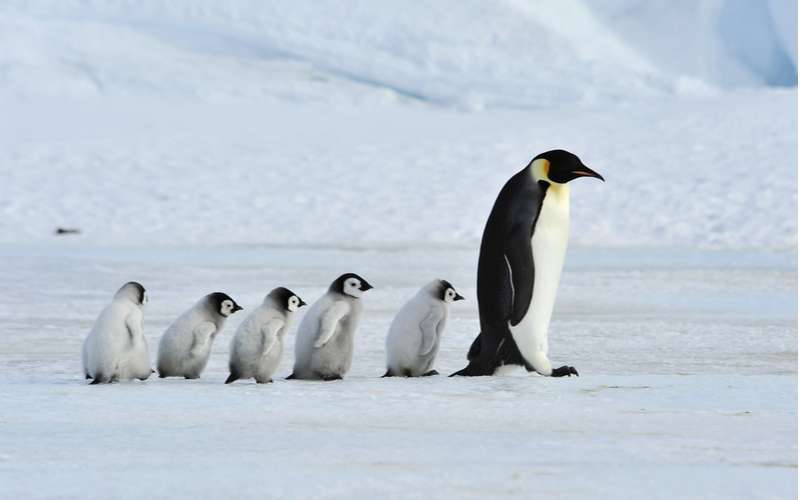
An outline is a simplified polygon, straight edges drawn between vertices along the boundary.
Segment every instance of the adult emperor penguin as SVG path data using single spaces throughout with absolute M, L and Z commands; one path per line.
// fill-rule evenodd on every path
M 284 336 L 289 329 L 295 312 L 306 303 L 287 288 L 280 287 L 272 290 L 265 298 L 262 304 L 251 313 L 239 326 L 231 343 L 229 367 L 230 375 L 224 383 L 228 384 L 240 379 L 254 378 L 258 384 L 272 382 L 272 377 L 280 362 L 283 352 Z
M 604 181 L 602 176 L 584 165 L 576 155 L 563 150 L 552 150 L 539 155 L 505 184 L 496 200 L 485 227 L 481 244 L 478 268 L 477 291 L 481 331 L 468 352 L 469 365 L 453 375 L 492 375 L 500 365 L 521 365 L 542 375 L 556 377 L 578 375 L 577 369 L 570 366 L 552 367 L 548 356 L 548 330 L 568 241 L 569 227 L 569 181 L 582 177 L 593 177 Z
M 439 347 L 440 340 L 447 321 L 449 306 L 452 302 L 464 299 L 447 280 L 436 279 L 425 286 L 403 306 L 393 320 L 386 340 L 387 360 L 387 371 L 384 377 L 395 376 L 411 377 L 437 375 L 436 371 L 432 369 Z
M 328 380 L 341 379 L 351 368 L 354 335 L 357 329 L 362 312 L 361 295 L 372 287 L 368 282 L 356 274 L 348 273 L 340 276 L 331 284 L 327 292 L 310 307 L 299 326 L 295 342 L 295 360 L 293 373 L 287 379 Z
M 146 380 L 152 372 L 147 345 L 143 332 L 143 307 L 147 300 L 146 292 L 143 286 L 136 282 L 128 282 L 117 291 L 111 303 L 103 309 L 83 344 L 82 359 L 85 378 L 92 379 L 91 384 L 95 384 L 134 379 Z
M 215 336 L 221 331 L 228 316 L 242 309 L 231 297 L 224 293 L 215 292 L 205 296 L 180 316 L 168 327 L 160 341 L 157 367 L 160 378 L 175 376 L 191 379 L 199 378 L 208 361 Z

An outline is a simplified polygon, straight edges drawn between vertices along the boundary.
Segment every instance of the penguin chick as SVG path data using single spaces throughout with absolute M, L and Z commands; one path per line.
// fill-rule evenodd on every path
M 258 384 L 272 382 L 272 377 L 279 365 L 284 350 L 284 337 L 291 325 L 295 311 L 306 304 L 301 298 L 286 288 L 280 287 L 272 290 L 265 298 L 262 304 L 253 311 L 239 326 L 231 343 L 229 366 L 230 374 L 225 383 L 228 384 L 240 379 L 254 378 Z
M 208 361 L 215 336 L 221 331 L 228 316 L 242 309 L 231 297 L 224 293 L 217 292 L 206 295 L 180 316 L 168 327 L 160 341 L 157 367 L 160 378 L 175 376 L 191 379 L 199 378 Z
M 146 340 L 143 333 L 143 307 L 147 300 L 146 292 L 143 286 L 136 282 L 128 282 L 117 291 L 109 305 L 104 308 L 84 342 L 82 353 L 83 372 L 86 379 L 92 379 L 91 385 L 96 384 L 135 379 L 146 380 L 152 372 Z
M 387 371 L 384 377 L 393 376 L 402 376 L 411 377 L 435 375 L 439 373 L 432 369 L 438 351 L 442 333 L 446 325 L 450 303 L 464 299 L 447 280 L 436 279 L 425 286 L 401 308 L 391 324 L 386 342 L 387 356 Z
M 365 280 L 352 272 L 340 276 L 331 284 L 327 292 L 311 306 L 299 325 L 295 343 L 295 358 L 294 371 L 287 379 L 328 380 L 341 379 L 349 371 L 352 362 L 353 340 L 362 312 L 361 295 L 373 287 Z

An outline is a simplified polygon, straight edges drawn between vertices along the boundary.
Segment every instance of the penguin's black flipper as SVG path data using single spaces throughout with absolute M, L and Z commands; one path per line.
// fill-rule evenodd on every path
M 531 228 L 519 224 L 513 231 L 506 246 L 504 254 L 510 275 L 510 284 L 512 288 L 512 306 L 508 320 L 513 325 L 517 325 L 524 317 L 528 310 L 533 295 L 535 272 L 531 243 Z

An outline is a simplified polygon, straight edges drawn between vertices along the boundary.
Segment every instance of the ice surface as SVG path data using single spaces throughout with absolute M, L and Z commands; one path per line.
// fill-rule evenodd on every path
M 444 374 L 462 368 L 467 347 L 477 331 L 474 279 L 475 251 L 455 248 L 311 249 L 306 247 L 120 248 L 4 245 L 1 251 L 2 286 L 0 356 L 0 494 L 4 497 L 137 498 L 143 488 L 150 497 L 206 498 L 236 495 L 242 498 L 320 497 L 325 498 L 527 498 L 538 495 L 578 498 L 645 496 L 657 498 L 790 498 L 796 495 L 797 385 L 796 271 L 792 255 L 670 251 L 578 250 L 571 251 L 550 336 L 553 362 L 575 364 L 581 378 L 551 379 L 514 372 L 498 378 L 383 379 L 385 334 L 397 306 L 432 276 L 447 277 L 469 298 L 453 306 L 437 367 Z M 80 373 L 80 345 L 96 314 L 121 281 L 134 278 L 148 286 L 145 332 L 152 347 L 174 316 L 208 290 L 226 290 L 247 309 L 256 306 L 270 287 L 286 284 L 309 301 L 319 297 L 328 281 L 344 270 L 356 270 L 377 287 L 365 296 L 365 318 L 357 338 L 353 371 L 343 382 L 323 383 L 280 380 L 262 387 L 250 382 L 224 386 L 229 338 L 243 316 L 233 316 L 216 341 L 206 374 L 199 381 L 159 380 L 100 387 L 85 385 Z M 292 333 L 279 376 L 291 371 Z

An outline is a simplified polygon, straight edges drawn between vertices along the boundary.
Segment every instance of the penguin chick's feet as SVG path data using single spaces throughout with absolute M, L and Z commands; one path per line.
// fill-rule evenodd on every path
M 579 376 L 578 372 L 574 367 L 565 365 L 558 368 L 552 369 L 551 377 L 555 377 L 572 376 L 572 375 Z
M 337 374 L 329 374 L 325 375 L 321 375 L 320 378 L 324 381 L 329 381 L 342 380 L 342 376 Z
M 424 377 L 439 375 L 438 371 L 434 370 L 431 370 L 427 372 L 421 375 Z
M 266 379 L 268 380 L 263 379 L 259 380 L 260 379 L 256 379 L 256 383 L 259 384 L 273 383 L 273 380 L 271 379 Z

